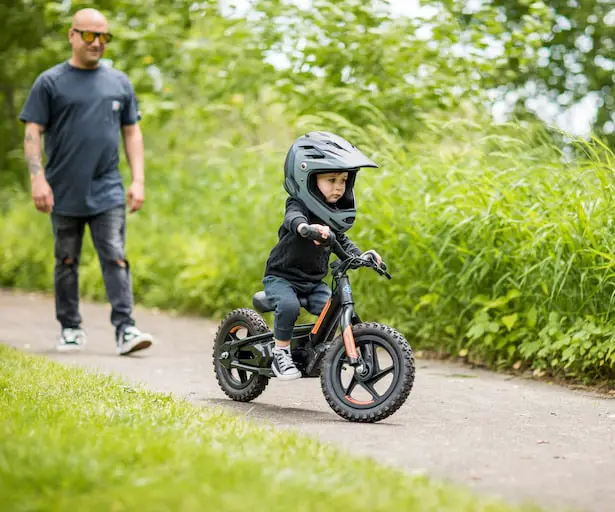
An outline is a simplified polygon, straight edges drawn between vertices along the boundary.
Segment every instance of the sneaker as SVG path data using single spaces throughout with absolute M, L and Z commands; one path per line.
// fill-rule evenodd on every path
M 272 350 L 273 356 L 272 369 L 275 375 L 281 380 L 288 381 L 297 379 L 301 377 L 301 373 L 294 364 L 290 350 L 290 348 L 284 348 L 274 347 L 273 352 Z
M 80 328 L 64 328 L 61 332 L 60 340 L 56 348 L 60 352 L 80 351 L 86 343 L 86 335 L 84 330 Z
M 116 340 L 117 346 L 116 350 L 118 355 L 124 355 L 150 347 L 153 342 L 153 338 L 150 334 L 144 333 L 134 326 L 129 326 L 122 330 Z

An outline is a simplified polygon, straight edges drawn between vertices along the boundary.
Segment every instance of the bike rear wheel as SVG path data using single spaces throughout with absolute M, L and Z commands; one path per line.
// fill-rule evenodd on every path
M 227 350 L 228 343 L 243 338 L 269 332 L 270 330 L 262 317 L 254 311 L 246 308 L 234 310 L 223 318 L 216 333 L 213 350 L 213 364 L 217 381 L 220 387 L 227 396 L 236 401 L 247 402 L 253 400 L 263 392 L 269 381 L 268 377 L 242 369 L 229 368 L 222 362 L 221 357 Z
M 321 371 L 321 385 L 324 396 L 330 406 L 339 416 L 354 422 L 377 422 L 389 417 L 404 404 L 411 391 L 414 382 L 415 370 L 414 356 L 408 341 L 397 331 L 385 325 L 376 323 L 361 323 L 352 327 L 356 347 L 364 363 L 364 371 L 360 372 L 350 365 L 341 335 L 336 338 L 324 358 Z

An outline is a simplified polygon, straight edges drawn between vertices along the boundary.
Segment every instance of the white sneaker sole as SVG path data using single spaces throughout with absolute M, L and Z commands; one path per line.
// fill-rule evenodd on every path
M 136 340 L 131 344 L 125 344 L 121 346 L 116 348 L 117 355 L 125 355 L 148 348 L 152 345 L 152 340 L 148 338 L 142 338 L 141 340 Z
M 67 344 L 58 344 L 55 349 L 59 352 L 67 353 L 68 352 L 77 352 L 81 351 L 84 347 L 83 348 L 83 344 L 79 345 Z
M 272 370 L 275 376 L 280 380 L 285 381 L 289 381 L 296 380 L 302 377 L 301 371 L 297 371 L 296 373 L 284 375 L 285 374 L 280 374 L 272 365 Z

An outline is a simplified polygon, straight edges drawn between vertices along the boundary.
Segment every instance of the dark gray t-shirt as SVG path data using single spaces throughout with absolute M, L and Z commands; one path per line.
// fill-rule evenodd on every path
M 124 186 L 118 169 L 119 159 L 120 129 L 122 125 L 135 124 L 140 118 L 133 87 L 125 74 L 117 70 L 104 66 L 91 70 L 75 68 L 67 61 L 47 70 L 37 77 L 20 115 L 21 121 L 37 123 L 45 127 L 45 152 L 47 156 L 45 175 L 54 194 L 54 213 L 69 216 L 87 216 L 97 214 L 125 204 Z

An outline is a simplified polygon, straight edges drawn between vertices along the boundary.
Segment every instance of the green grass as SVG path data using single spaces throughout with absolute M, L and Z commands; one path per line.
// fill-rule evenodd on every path
M 412 476 L 375 464 L 372 460 L 351 457 L 331 447 L 295 434 L 255 425 L 217 410 L 197 407 L 169 395 L 151 392 L 128 385 L 114 377 L 88 373 L 83 369 L 63 366 L 40 356 L 27 355 L 0 344 L 0 509 L 5 511 L 58 510 L 115 510 L 181 511 L 200 510 L 244 511 L 249 509 L 291 511 L 401 510 L 408 511 L 491 511 L 538 510 L 530 507 L 514 508 L 492 500 L 481 499 L 462 489 L 434 482 L 424 476 Z

